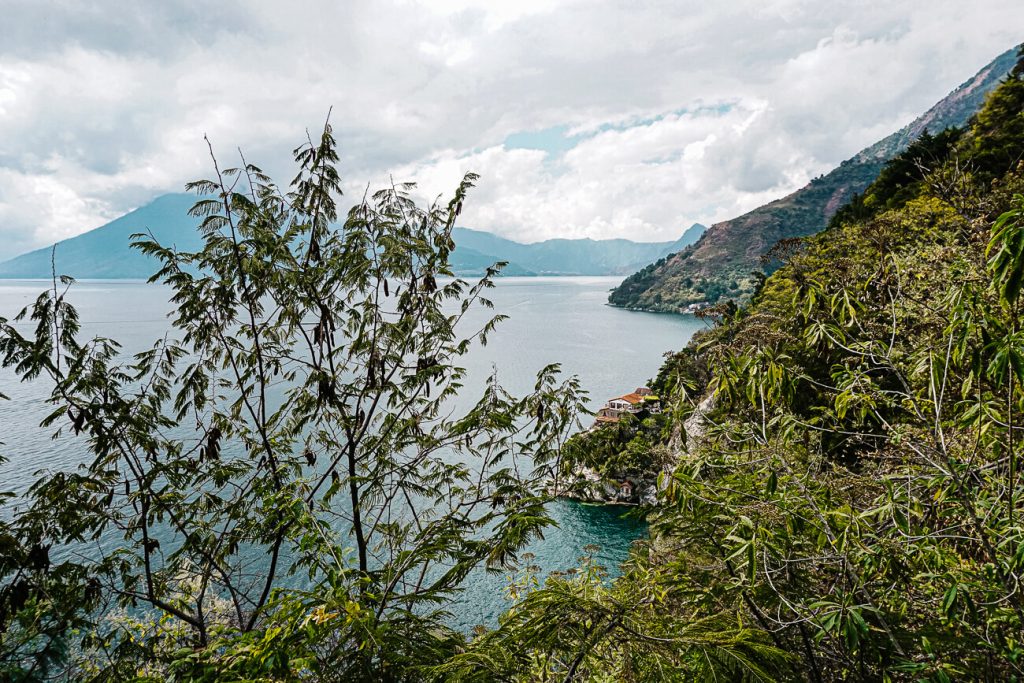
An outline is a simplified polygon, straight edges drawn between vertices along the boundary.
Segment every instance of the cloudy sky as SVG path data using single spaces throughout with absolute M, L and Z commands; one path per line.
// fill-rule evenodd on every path
M 466 170 L 483 175 L 463 215 L 464 224 L 528 242 L 555 236 L 673 240 L 691 223 L 725 220 L 794 189 L 914 118 L 997 55 L 1024 39 L 1024 3 L 1017 0 L 769 0 L 610 2 L 606 0 L 336 0 L 332 2 L 222 1 L 215 3 L 171 1 L 0 0 L 0 259 L 86 231 L 207 172 L 205 132 L 223 158 L 242 148 L 249 160 L 287 179 L 291 150 L 322 123 L 329 108 L 341 148 L 346 185 L 355 193 L 389 178 L 418 181 L 426 196 L 449 191 Z

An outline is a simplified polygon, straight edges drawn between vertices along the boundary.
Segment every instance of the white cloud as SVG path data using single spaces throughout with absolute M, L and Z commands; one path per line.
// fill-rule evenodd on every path
M 384 0 L 292 6 L 267 1 L 222 3 L 208 13 L 182 1 L 115 12 L 69 2 L 45 12 L 29 0 L 8 0 L 0 42 L 0 259 L 94 227 L 208 170 L 204 132 L 223 157 L 237 149 L 281 178 L 289 177 L 289 151 L 322 122 L 330 106 L 349 184 L 360 191 L 368 180 L 415 178 L 427 194 L 451 190 L 460 174 L 472 169 L 483 176 L 464 214 L 466 225 L 532 241 L 554 236 L 625 237 L 643 240 L 673 239 L 692 222 L 723 220 L 792 190 L 913 118 L 1015 41 L 1024 19 L 1024 5 L 1006 0 L 978 0 L 966 20 L 959 0 L 819 3 L 808 0 L 754 1 L 720 4 L 457 0 Z M 559 155 L 504 146 L 510 134 L 564 128 L 576 146 Z
M 674 240 L 694 220 L 709 222 L 751 208 L 809 179 L 806 170 L 784 175 L 766 186 L 740 191 L 734 163 L 705 164 L 709 156 L 743 158 L 742 149 L 760 142 L 752 138 L 752 124 L 767 111 L 762 102 L 735 103 L 728 111 L 669 114 L 655 120 L 621 129 L 604 130 L 582 140 L 554 164 L 543 151 L 492 147 L 465 155 L 452 149 L 425 161 L 395 170 L 396 177 L 418 180 L 426 198 L 454 187 L 461 175 L 471 170 L 483 175 L 463 215 L 464 225 L 495 230 L 523 241 L 541 240 L 550 236 Z M 798 168 L 810 162 L 806 159 L 793 159 L 792 164 Z
M 551 12 L 561 5 L 567 4 L 556 0 L 517 0 L 513 2 L 500 2 L 493 0 L 413 0 L 412 4 L 421 6 L 443 16 L 464 15 L 474 15 L 482 18 L 482 22 L 488 32 L 495 32 L 507 24 L 525 17 Z

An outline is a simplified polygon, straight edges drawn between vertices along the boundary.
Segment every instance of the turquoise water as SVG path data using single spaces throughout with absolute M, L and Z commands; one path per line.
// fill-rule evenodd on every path
M 606 400 L 648 382 L 660 366 L 663 354 L 681 348 L 702 323 L 691 317 L 658 315 L 620 310 L 605 305 L 608 291 L 622 278 L 592 277 L 500 278 L 490 294 L 497 312 L 510 317 L 498 327 L 488 346 L 474 350 L 465 361 L 468 374 L 463 401 L 471 405 L 491 371 L 496 370 L 503 385 L 515 394 L 531 390 L 538 369 L 550 363 L 561 363 L 566 374 L 577 374 L 591 398 L 590 407 L 595 410 Z M 12 399 L 0 404 L 0 442 L 8 462 L 0 465 L 0 490 L 24 490 L 42 470 L 72 469 L 85 457 L 73 442 L 62 440 L 58 447 L 37 424 L 50 410 L 45 383 L 17 383 L 9 370 L 0 370 L 0 391 Z M 138 282 L 94 281 L 75 284 L 70 298 L 79 310 L 84 335 L 109 336 L 121 342 L 128 354 L 148 348 L 167 331 L 168 289 Z M 567 501 L 552 503 L 551 512 L 558 525 L 530 549 L 543 572 L 573 568 L 589 543 L 601 547 L 596 557 L 614 575 L 633 541 L 647 532 L 643 522 L 622 517 L 628 508 L 613 506 L 589 506 Z M 456 607 L 455 621 L 462 627 L 491 623 L 507 605 L 504 595 L 507 577 L 481 572 L 472 574 Z M 49 283 L 41 281 L 0 280 L 0 317 L 12 318 L 19 309 L 30 304 Z

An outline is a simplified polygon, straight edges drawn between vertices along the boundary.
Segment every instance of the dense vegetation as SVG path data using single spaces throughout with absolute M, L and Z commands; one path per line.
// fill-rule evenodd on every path
M 652 515 L 654 539 L 606 597 L 608 604 L 630 604 L 628 629 L 650 636 L 672 638 L 671 626 L 713 618 L 747 624 L 788 657 L 750 675 L 789 680 L 1021 680 L 1024 625 L 1024 533 L 1020 463 L 1024 418 L 1024 337 L 1021 332 L 1024 273 L 1024 55 L 1012 75 L 989 99 L 970 129 L 920 143 L 937 152 L 930 166 L 896 159 L 828 231 L 808 239 L 762 287 L 749 307 L 728 315 L 665 365 L 660 380 L 677 385 L 678 405 L 692 409 L 700 396 L 713 396 L 714 406 L 696 418 L 702 433 L 687 435 L 680 464 L 665 480 L 665 501 Z M 660 676 L 677 663 L 611 638 L 590 653 L 587 665 L 627 680 Z M 629 602 L 644 591 L 661 606 L 655 619 Z
M 79 341 L 76 317 L 60 290 L 44 293 L 26 315 L 39 325 L 29 337 L 4 322 L 0 342 L 4 362 L 26 378 L 49 377 L 54 387 L 51 425 L 81 433 L 94 457 L 82 470 L 41 479 L 28 494 L 28 505 L 0 533 L 0 672 L 6 679 L 635 681 L 744 680 L 875 681 L 1020 680 L 1024 675 L 1024 516 L 1020 464 L 1024 427 L 1024 52 L 1020 62 L 967 129 L 938 146 L 933 165 L 892 166 L 845 217 L 789 252 L 787 263 L 760 285 L 748 308 L 719 308 L 718 324 L 668 359 L 657 380 L 660 397 L 673 399 L 668 423 L 640 434 L 650 443 L 679 449 L 678 465 L 664 477 L 663 502 L 651 513 L 652 539 L 636 549 L 623 577 L 611 584 L 591 558 L 542 582 L 528 563 L 513 578 L 514 605 L 495 628 L 467 636 L 445 625 L 450 598 L 474 566 L 510 567 L 526 541 L 545 527 L 541 480 L 559 472 L 565 437 L 577 426 L 578 388 L 544 368 L 532 395 L 516 399 L 493 384 L 474 410 L 454 418 L 440 409 L 461 376 L 456 360 L 497 322 L 460 336 L 460 315 L 481 300 L 490 282 L 437 284 L 451 249 L 450 231 L 472 177 L 446 207 L 416 208 L 400 188 L 388 188 L 349 213 L 342 230 L 332 228 L 337 179 L 331 132 L 296 154 L 303 171 L 285 195 L 251 165 L 198 184 L 205 238 L 203 251 L 182 255 L 144 239 L 141 247 L 160 257 L 179 306 L 178 340 L 161 341 L 151 352 L 123 360 L 110 340 Z M 107 533 L 120 539 L 94 561 L 51 552 Z M 285 579 L 290 570 L 310 578 L 303 590 Z M 282 383 L 286 393 L 276 403 L 268 390 Z M 247 562 L 254 551 L 277 561 Z
M 796 192 L 734 219 L 713 225 L 696 244 L 658 263 L 650 264 L 625 280 L 609 297 L 610 303 L 621 307 L 677 313 L 691 305 L 704 305 L 724 300 L 748 301 L 757 288 L 761 271 L 769 273 L 782 264 L 772 250 L 780 241 L 806 237 L 825 229 L 836 210 L 867 189 L 889 160 L 903 151 L 926 130 L 938 133 L 950 127 L 963 127 L 979 109 L 987 94 L 993 90 L 1014 65 L 1015 57 L 1013 49 L 1002 55 L 912 123 L 862 151 L 829 173 L 815 179 Z M 989 163 L 978 157 L 976 166 Z
M 533 393 L 513 397 L 492 379 L 472 409 L 453 414 L 451 401 L 466 375 L 458 360 L 490 335 L 503 316 L 486 313 L 499 263 L 474 284 L 451 278 L 452 231 L 475 176 L 467 176 L 448 203 L 417 207 L 406 185 L 385 188 L 352 207 L 339 226 L 337 153 L 329 125 L 320 136 L 295 151 L 299 174 L 285 191 L 250 163 L 223 170 L 213 159 L 214 177 L 189 185 L 199 196 L 190 214 L 201 221 L 201 247 L 193 252 L 162 244 L 151 234 L 136 235 L 137 247 L 162 265 L 153 278 L 169 285 L 176 310 L 170 333 L 141 354 L 126 355 L 114 339 L 82 337 L 80 320 L 67 295 L 74 281 L 61 276 L 13 321 L 0 320 L 0 361 L 24 381 L 48 382 L 52 412 L 42 424 L 59 446 L 82 453 L 79 466 L 45 473 L 27 490 L 3 494 L 18 501 L 0 522 L 0 673 L 1 680 L 366 681 L 491 677 L 470 662 L 491 643 L 452 628 L 453 599 L 472 571 L 512 571 L 521 550 L 548 526 L 546 483 L 557 473 L 565 439 L 578 428 L 583 398 L 576 379 L 560 379 L 556 365 L 540 369 Z M 687 652 L 700 667 L 706 651 L 743 650 L 746 631 L 694 636 Z M 518 636 L 537 644 L 529 624 Z M 566 669 L 557 658 L 539 666 Z M 599 583 L 599 568 L 584 573 Z
M 584 468 L 592 470 L 602 478 L 609 481 L 619 481 L 623 479 L 650 479 L 656 477 L 663 467 L 671 462 L 671 455 L 665 445 L 667 430 L 671 429 L 671 416 L 664 414 L 652 414 L 643 413 L 638 415 L 625 414 L 617 422 L 604 424 L 573 436 L 566 445 L 562 459 L 563 475 L 568 477 Z

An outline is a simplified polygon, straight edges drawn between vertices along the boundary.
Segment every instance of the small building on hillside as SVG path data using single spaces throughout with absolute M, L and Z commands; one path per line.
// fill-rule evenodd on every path
M 606 405 L 599 409 L 595 417 L 595 423 L 604 423 L 617 422 L 621 416 L 621 412 L 613 409 Z
M 657 414 L 661 412 L 660 399 L 647 387 L 638 387 L 633 392 L 608 400 L 604 406 L 597 413 L 594 424 L 617 422 L 625 413 L 634 414 L 645 412 L 652 414 Z

